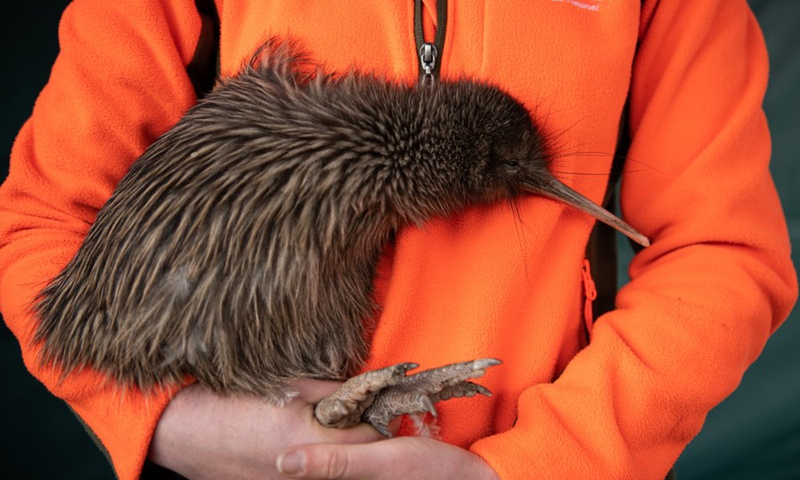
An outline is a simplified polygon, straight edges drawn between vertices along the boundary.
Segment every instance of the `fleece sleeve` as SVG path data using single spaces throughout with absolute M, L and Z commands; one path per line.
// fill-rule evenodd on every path
M 638 167 L 623 175 L 622 202 L 624 217 L 653 240 L 653 245 L 637 254 L 630 268 L 632 281 L 619 292 L 615 310 L 597 319 L 590 345 L 579 353 L 555 382 L 528 388 L 518 400 L 518 423 L 510 430 L 474 443 L 471 449 L 485 458 L 504 480 L 548 478 L 662 479 L 688 442 L 699 432 L 707 412 L 733 391 L 774 330 L 786 317 L 797 296 L 797 278 L 790 261 L 790 246 L 782 211 L 768 168 L 771 142 L 761 105 L 767 81 L 767 55 L 762 35 L 744 0 L 703 1 L 653 0 L 643 5 L 639 51 L 634 64 L 631 97 L 631 128 L 634 139 L 629 154 Z
M 142 1 L 75 0 L 65 11 L 59 29 L 60 52 L 48 83 L 39 96 L 30 119 L 24 125 L 12 149 L 9 176 L 0 189 L 0 306 L 4 319 L 21 344 L 26 367 L 55 395 L 65 400 L 98 437 L 109 453 L 118 476 L 123 480 L 138 478 L 158 416 L 169 401 L 170 391 L 148 396 L 133 390 L 118 392 L 92 371 L 79 372 L 61 381 L 57 370 L 39 365 L 36 346 L 31 344 L 35 323 L 29 311 L 33 300 L 43 286 L 61 270 L 78 249 L 97 213 L 130 165 L 154 139 L 172 126 L 197 99 L 185 69 L 191 60 L 201 31 L 201 20 L 192 2 L 152 0 Z

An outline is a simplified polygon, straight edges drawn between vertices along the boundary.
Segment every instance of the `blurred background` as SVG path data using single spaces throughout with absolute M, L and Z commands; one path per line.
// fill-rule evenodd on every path
M 800 309 L 796 308 L 791 317 L 771 339 L 760 358 L 748 371 L 739 389 L 711 413 L 701 434 L 689 445 L 676 466 L 679 480 L 714 479 L 739 480 L 800 480 Z M 65 405 L 28 374 L 22 362 L 18 344 L 4 324 L 0 324 L 0 477 L 12 480 L 67 479 L 105 480 L 115 478 L 106 460 Z M 749 0 L 764 31 L 771 58 L 771 75 L 765 105 L 773 137 L 773 171 L 788 220 L 797 266 L 800 247 L 800 27 L 800 0 Z M 30 114 L 36 96 L 47 80 L 52 63 L 58 51 L 57 24 L 67 0 L 2 1 L 0 16 L 4 72 L 0 79 L 0 179 L 6 178 L 8 157 L 15 134 Z M 626 242 L 620 242 L 623 260 L 630 257 Z M 627 278 L 622 266 L 621 279 Z

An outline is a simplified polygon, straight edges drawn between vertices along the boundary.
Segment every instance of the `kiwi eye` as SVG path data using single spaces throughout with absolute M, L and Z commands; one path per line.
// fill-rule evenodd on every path
M 518 160 L 512 160 L 505 162 L 506 166 L 511 169 L 516 169 L 520 167 L 520 164 Z

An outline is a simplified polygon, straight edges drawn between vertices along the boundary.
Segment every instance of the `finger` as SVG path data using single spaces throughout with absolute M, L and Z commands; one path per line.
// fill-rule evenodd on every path
M 342 383 L 333 381 L 326 381 L 310 379 L 296 379 L 289 384 L 289 389 L 298 393 L 300 397 L 311 403 L 316 403 L 336 392 L 341 387 Z
M 363 423 L 348 429 L 327 428 L 319 426 L 325 431 L 326 436 L 321 438 L 319 441 L 326 442 L 350 444 L 362 444 L 385 440 L 386 438 L 368 424 Z
M 376 461 L 376 457 L 380 457 L 380 448 L 374 448 L 379 444 L 359 445 L 329 444 L 316 444 L 303 446 L 281 453 L 277 460 L 277 467 L 279 472 L 287 477 L 320 480 L 353 480 L 370 479 L 379 480 L 385 477 L 378 467 L 384 462 Z

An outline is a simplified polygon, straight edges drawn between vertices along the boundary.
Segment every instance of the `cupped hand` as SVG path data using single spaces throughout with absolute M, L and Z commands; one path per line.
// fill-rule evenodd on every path
M 153 462 L 193 480 L 217 479 L 264 480 L 286 478 L 277 472 L 276 461 L 278 454 L 289 447 L 310 444 L 368 444 L 385 438 L 368 425 L 361 425 L 347 430 L 323 428 L 313 416 L 314 404 L 335 391 L 341 383 L 312 380 L 299 380 L 291 385 L 291 390 L 298 392 L 298 396 L 284 406 L 277 406 L 263 399 L 239 396 L 219 396 L 198 385 L 191 385 L 180 391 L 167 406 L 159 421 L 151 443 L 149 457 Z
M 278 458 L 279 470 L 290 478 L 297 478 L 321 480 L 335 479 L 344 480 L 500 480 L 493 469 L 480 457 L 464 449 L 431 439 L 414 437 L 402 437 L 375 443 L 361 444 L 320 444 L 295 447 L 283 451 Z

